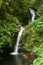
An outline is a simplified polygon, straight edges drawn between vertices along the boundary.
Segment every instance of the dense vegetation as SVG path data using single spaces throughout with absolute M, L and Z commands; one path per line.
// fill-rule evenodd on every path
M 43 59 L 43 16 L 41 17 L 39 17 L 41 18 L 37 20 L 28 24 L 25 31 L 24 30 L 24 35 L 23 40 L 24 38 L 23 42 L 24 44 L 24 48 L 28 51 L 36 53 L 36 54 L 38 57 L 33 63 L 33 65 L 38 65 L 37 62 L 37 60 L 40 64 L 42 62 L 41 59 Z M 38 60 L 39 58 L 39 62 Z
M 3 51 L 7 44 L 8 49 L 10 47 L 12 47 L 13 43 L 16 41 L 16 37 L 20 27 L 20 23 L 17 18 L 7 12 L 5 12 L 3 8 L 0 8 L 0 52 L 4 53 L 3 52 Z M 15 40 L 14 41 L 14 39 L 15 39 Z
M 26 30 L 25 28 L 23 39 L 25 40 L 21 41 L 25 44 L 24 45 L 25 50 L 36 53 L 37 57 L 33 62 L 33 65 L 43 65 L 43 11 L 42 13 L 43 9 L 42 10 L 43 6 L 42 3 L 38 9 L 37 8 L 37 13 L 38 17 L 37 20 L 34 21 L 29 23 L 26 27 Z
M 25 50 L 36 53 L 37 57 L 33 62 L 33 65 L 43 65 L 43 0 L 18 0 L 20 1 L 16 0 L 0 0 L 0 52 L 4 53 L 3 52 L 3 51 L 7 44 L 9 46 L 6 46 L 12 48 L 12 45 L 15 43 L 18 31 L 19 31 L 21 25 L 25 25 L 25 30 L 23 34 L 23 38 L 22 43 L 25 45 L 23 46 Z M 35 9 L 36 13 L 36 20 L 32 22 L 31 21 L 31 15 L 29 9 L 30 8 L 31 8 Z
M 8 46 L 12 46 L 13 40 L 15 41 L 14 39 L 15 39 L 16 36 L 15 34 L 17 34 L 17 32 L 19 31 L 20 24 L 19 21 L 16 19 L 17 18 L 10 15 L 8 13 L 4 14 L 6 16 L 3 20 L 0 20 L 0 51 L 3 52 L 3 49 L 7 44 Z M 15 22 L 16 21 L 16 22 Z M 14 38 L 14 39 L 13 39 Z

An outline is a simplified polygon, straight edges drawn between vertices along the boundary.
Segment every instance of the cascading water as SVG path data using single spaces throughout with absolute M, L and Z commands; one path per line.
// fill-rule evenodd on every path
M 22 26 L 18 34 L 17 41 L 15 47 L 14 52 L 11 53 L 11 55 L 17 55 L 18 54 L 18 50 L 19 44 L 22 34 L 24 30 L 24 26 L 23 28 Z M 32 21 L 36 20 L 35 19 L 35 11 L 34 10 L 30 8 L 30 12 L 32 16 Z
M 18 34 L 17 41 L 15 47 L 14 52 L 10 53 L 13 55 L 14 55 L 18 54 L 18 50 L 19 44 L 22 34 L 24 30 L 24 26 L 23 28 L 22 26 Z
M 32 21 L 36 20 L 35 19 L 35 11 L 34 10 L 30 8 L 30 12 L 32 16 Z

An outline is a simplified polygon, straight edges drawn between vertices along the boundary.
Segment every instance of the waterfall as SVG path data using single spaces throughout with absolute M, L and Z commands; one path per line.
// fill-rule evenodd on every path
M 21 27 L 19 32 L 18 35 L 15 47 L 14 52 L 10 53 L 13 55 L 14 55 L 18 54 L 18 50 L 19 44 L 22 34 L 24 30 L 24 27 Z
M 34 10 L 30 8 L 30 12 L 32 16 L 32 19 L 30 20 L 34 21 L 35 19 L 35 11 Z

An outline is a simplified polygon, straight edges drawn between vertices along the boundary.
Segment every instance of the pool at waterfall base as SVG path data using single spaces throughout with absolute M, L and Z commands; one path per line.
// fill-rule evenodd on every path
M 0 65 L 31 65 L 30 61 L 28 59 L 24 59 L 21 55 L 8 55 L 4 57 L 2 57 L 4 58 L 0 60 Z

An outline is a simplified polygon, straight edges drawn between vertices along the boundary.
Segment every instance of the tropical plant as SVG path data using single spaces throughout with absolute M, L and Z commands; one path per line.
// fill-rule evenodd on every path
M 42 57 L 38 57 L 38 58 L 34 60 L 33 65 L 43 65 L 43 58 Z
M 26 31 L 25 29 L 24 34 L 23 40 L 24 38 L 23 42 L 24 44 L 24 48 L 28 51 L 33 51 L 34 49 L 34 52 L 36 48 L 37 50 L 37 46 L 38 48 L 40 44 L 43 43 L 43 17 L 39 17 L 41 18 L 37 20 L 29 23 L 26 27 Z
M 4 17 L 4 19 L 2 20 L 2 19 L 0 19 L 0 51 L 2 51 L 5 46 L 8 45 L 9 47 L 13 45 L 13 40 L 15 41 L 14 39 L 15 39 L 15 36 L 17 36 L 15 35 L 19 31 L 20 23 L 16 17 L 14 17 L 7 13 L 4 14 L 5 17 Z M 13 39 L 14 38 L 14 39 Z

